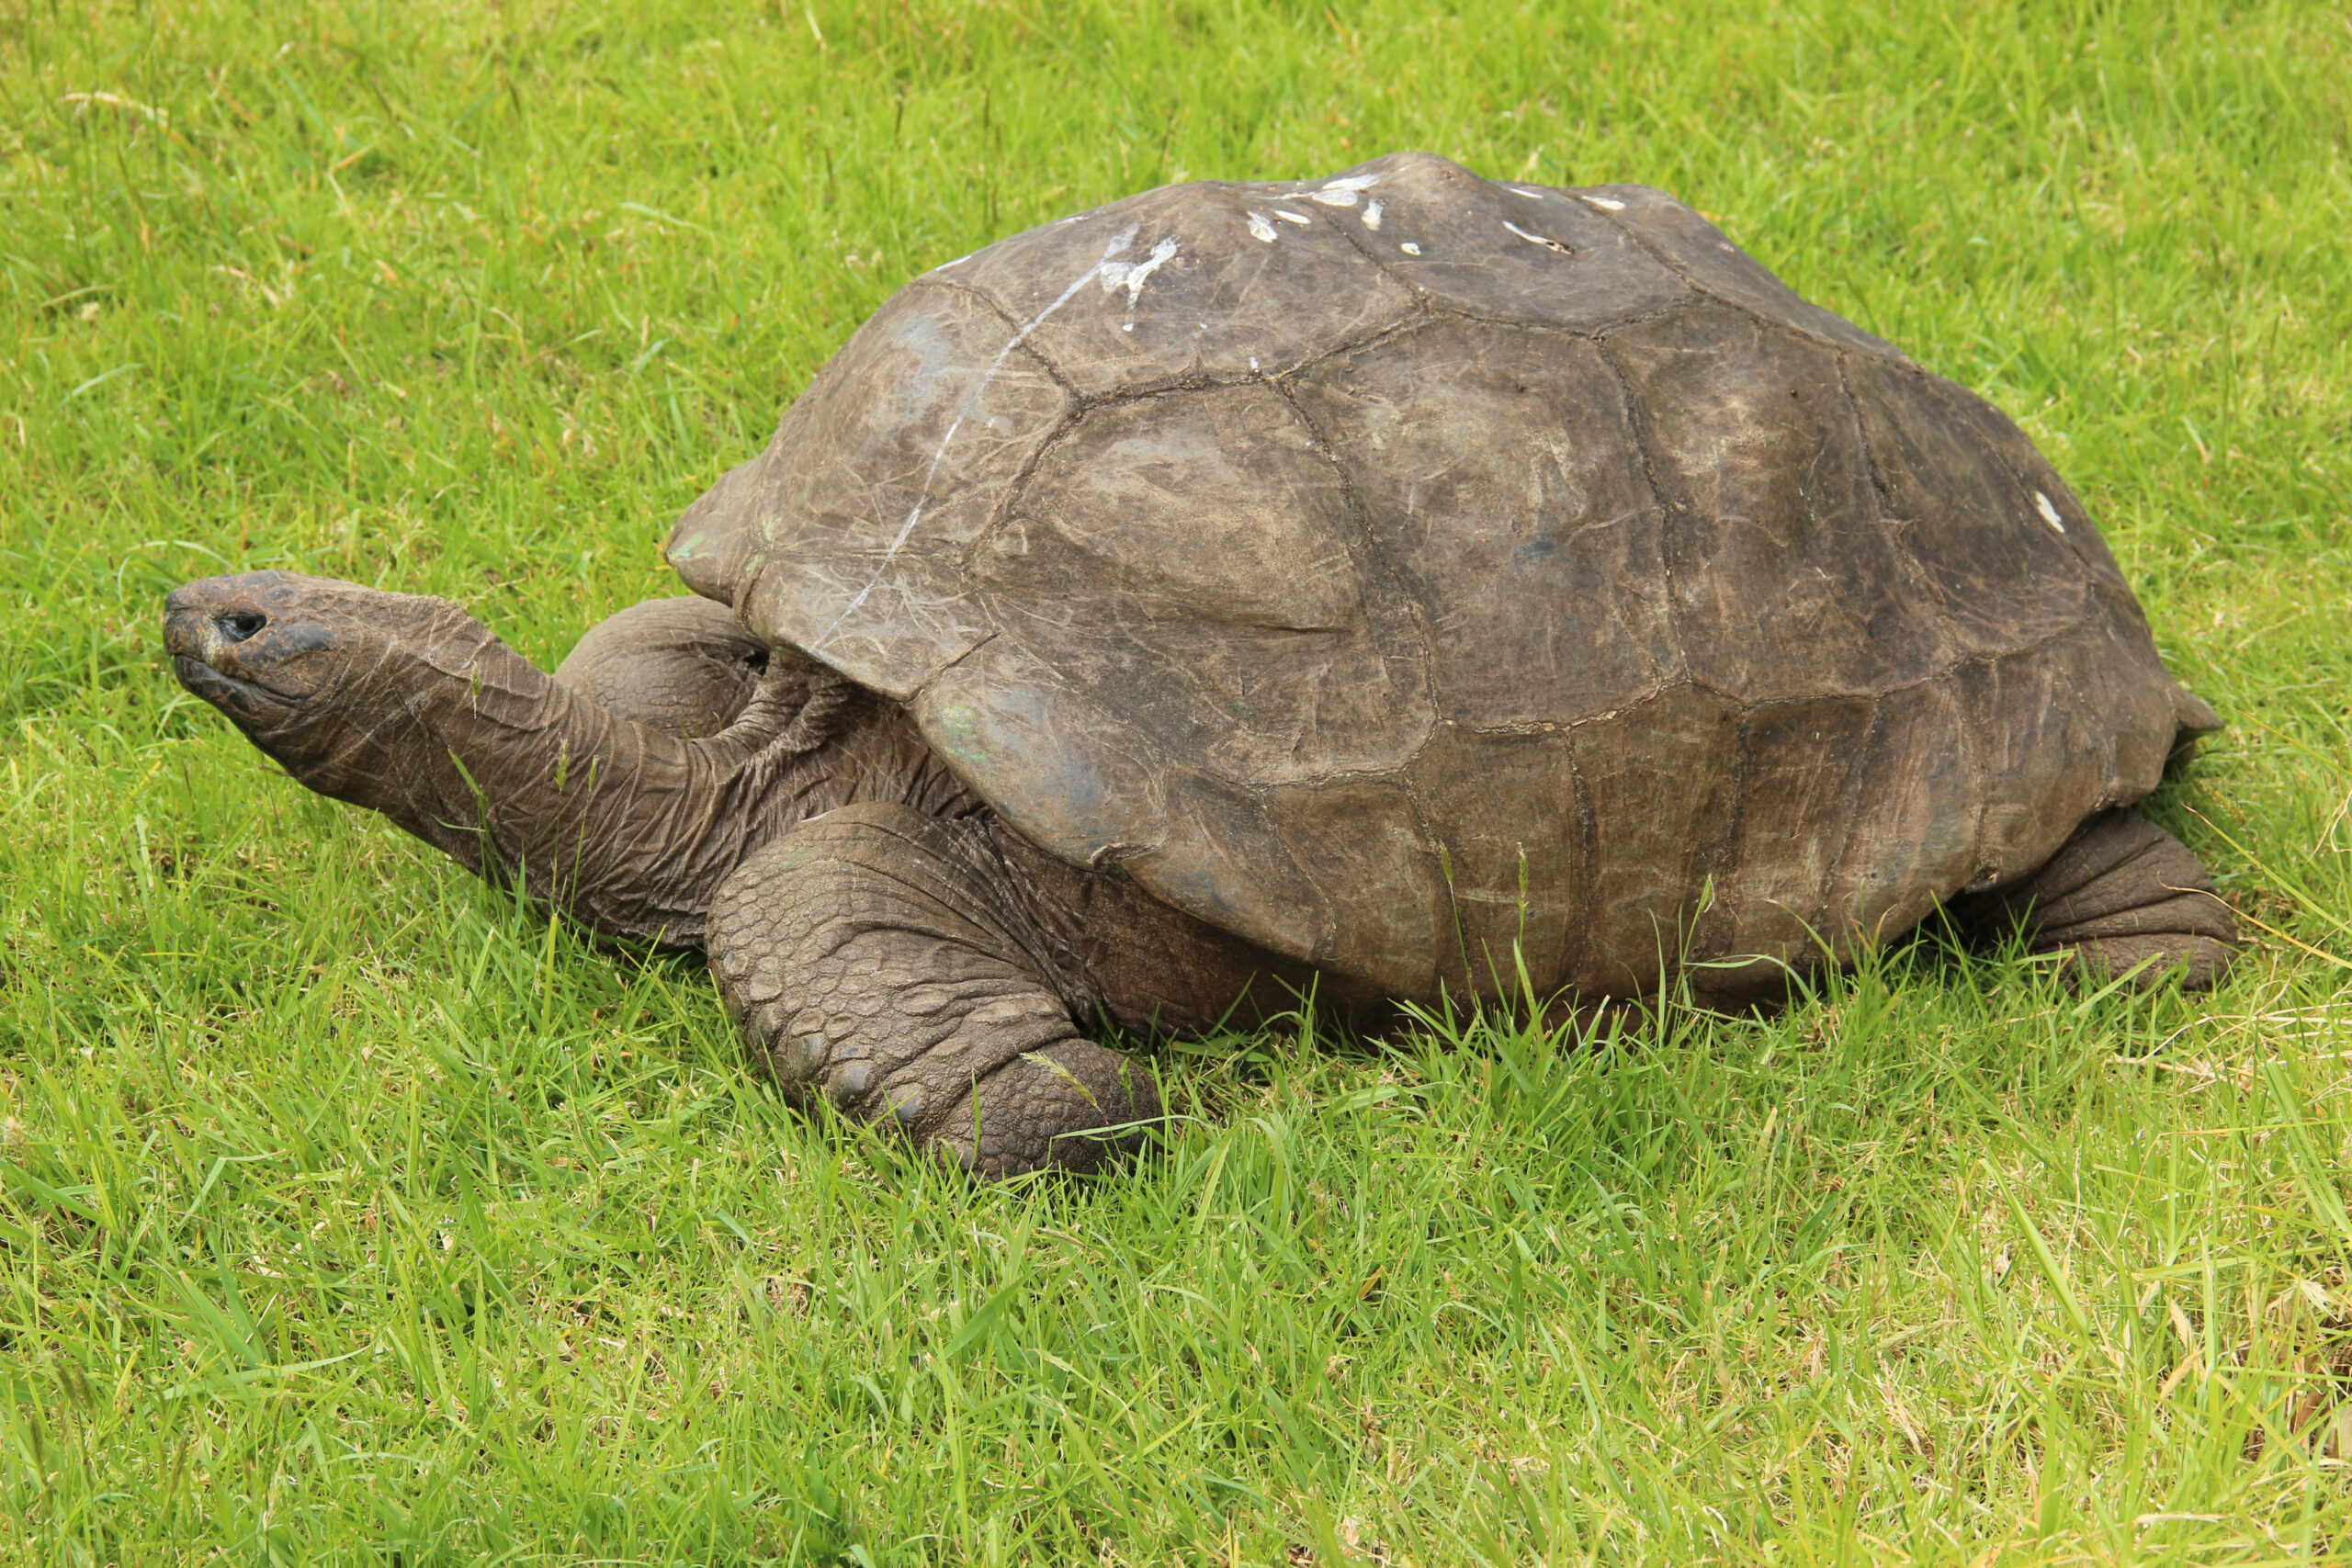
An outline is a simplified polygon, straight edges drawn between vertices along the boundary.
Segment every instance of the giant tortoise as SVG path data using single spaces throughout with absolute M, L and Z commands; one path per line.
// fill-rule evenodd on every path
M 165 634 L 180 679 L 313 790 L 381 811 L 427 842 L 612 936 L 700 947 L 754 1056 L 789 1093 L 882 1121 L 984 1174 L 1099 1164 L 1160 1113 L 1150 1077 L 1081 1031 L 1097 1021 L 1182 1031 L 1285 1005 L 1298 985 L 1354 1010 L 1507 989 L 1589 1005 L 1685 985 L 1721 1006 L 1758 1002 L 1951 904 L 1973 923 L 2015 926 L 2079 972 L 2210 986 L 2230 960 L 2234 926 L 2189 851 L 2128 807 L 2216 716 L 2166 674 L 2136 600 L 2084 507 L 2014 423 L 1983 400 L 1786 288 L 1687 206 L 1642 186 L 1559 189 L 1487 180 L 1439 157 L 1397 153 L 1317 181 L 1173 185 L 1012 236 L 910 281 L 856 332 L 785 415 L 772 443 L 688 509 L 665 547 L 693 596 L 639 604 L 595 627 L 551 678 L 451 603 L 274 571 L 204 579 L 169 596 Z

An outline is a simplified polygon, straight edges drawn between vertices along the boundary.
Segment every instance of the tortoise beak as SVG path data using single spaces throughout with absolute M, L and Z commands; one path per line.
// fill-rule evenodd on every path
M 300 612 L 297 601 L 307 581 L 289 573 L 265 571 L 201 579 L 171 592 L 164 602 L 164 641 L 181 682 L 192 693 L 220 706 L 242 697 L 247 704 L 260 696 L 293 701 L 304 694 L 278 677 L 292 673 L 281 668 L 289 656 L 317 649 L 332 639 Z

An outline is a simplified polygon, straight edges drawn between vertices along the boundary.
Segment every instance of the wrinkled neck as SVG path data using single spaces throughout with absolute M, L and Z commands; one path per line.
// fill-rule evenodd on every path
M 558 682 L 486 632 L 463 660 L 442 660 L 424 695 L 403 704 L 416 721 L 420 764 L 404 799 L 383 807 L 401 825 L 489 879 L 521 886 L 530 897 L 610 935 L 695 946 L 717 886 L 772 827 L 830 807 L 830 786 L 854 786 L 808 720 L 828 698 L 797 670 L 773 671 L 738 721 L 715 737 L 689 739 L 626 719 Z

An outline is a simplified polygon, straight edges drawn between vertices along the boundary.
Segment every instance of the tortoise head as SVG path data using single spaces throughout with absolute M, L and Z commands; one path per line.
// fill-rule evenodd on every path
M 164 641 L 183 686 L 215 707 L 299 782 L 323 795 L 380 812 L 404 829 L 485 876 L 517 875 L 529 893 L 609 934 L 684 945 L 697 941 L 717 885 L 741 863 L 749 835 L 767 822 L 799 819 L 810 784 L 838 771 L 830 759 L 803 761 L 843 705 L 813 688 L 806 670 L 790 664 L 768 679 L 720 735 L 687 740 L 673 719 L 642 722 L 550 678 L 454 604 L 283 571 L 202 579 L 174 591 L 165 600 Z M 692 654 L 742 655 L 699 614 L 653 621 L 672 639 L 637 637 L 640 652 L 650 647 L 653 694 L 695 683 Z M 701 682 L 706 694 L 733 694 L 741 671 Z
M 175 591 L 165 600 L 164 641 L 182 685 L 220 711 L 254 743 L 309 787 L 338 798 L 401 815 L 424 781 L 411 776 L 432 754 L 415 746 L 417 725 L 446 693 L 463 696 L 496 639 L 455 604 L 285 571 L 268 570 L 199 579 Z

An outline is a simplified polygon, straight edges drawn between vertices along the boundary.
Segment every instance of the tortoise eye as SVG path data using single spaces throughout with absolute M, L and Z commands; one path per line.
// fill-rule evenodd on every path
M 259 614 L 248 612 L 228 612 L 216 617 L 215 625 L 230 643 L 236 643 L 249 639 L 266 625 L 266 617 Z

